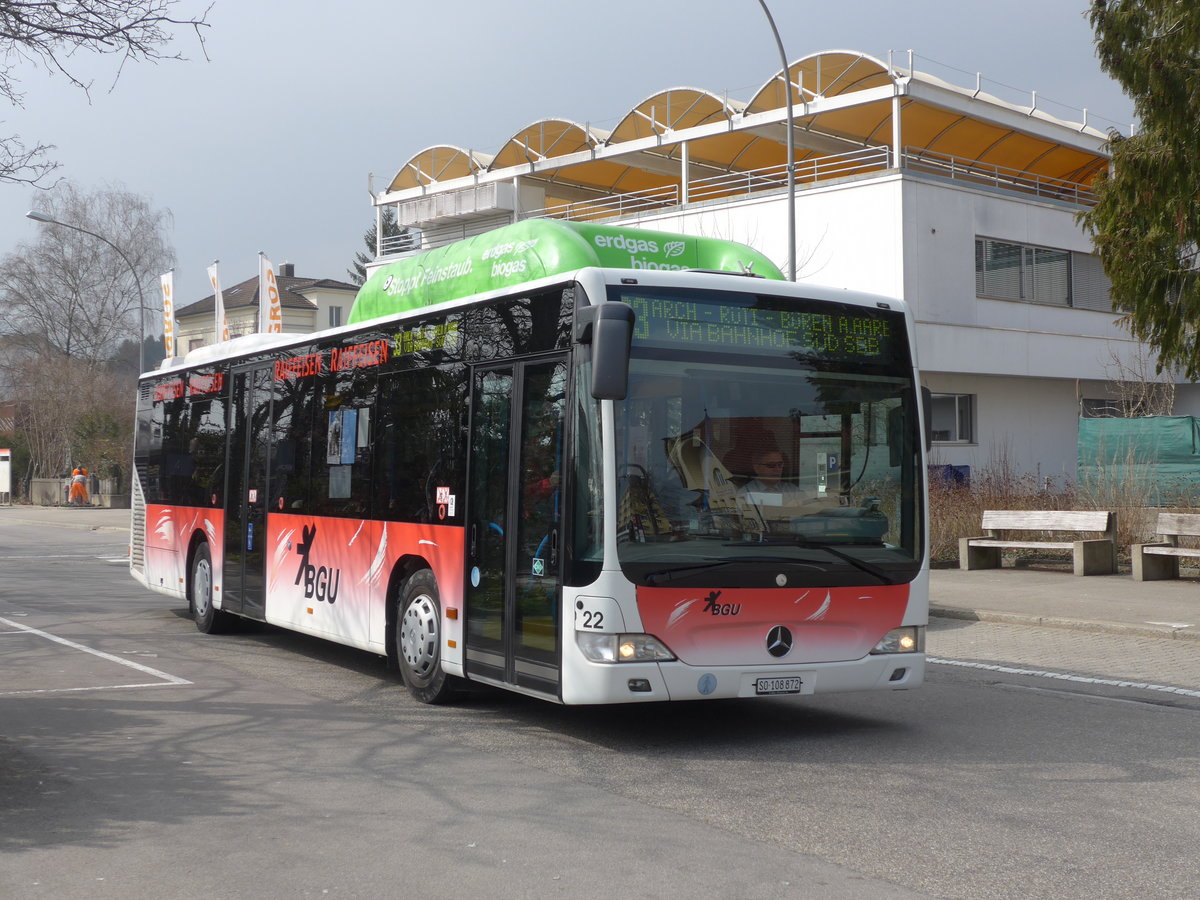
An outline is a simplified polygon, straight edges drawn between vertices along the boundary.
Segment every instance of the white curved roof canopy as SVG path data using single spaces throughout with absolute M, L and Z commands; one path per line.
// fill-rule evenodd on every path
M 565 119 L 541 119 L 516 132 L 493 157 L 449 145 L 426 148 L 403 165 L 387 189 L 402 196 L 380 197 L 378 202 L 393 202 L 428 190 L 459 187 L 448 182 L 510 173 L 545 186 L 548 206 L 589 195 L 597 197 L 677 189 L 681 183 L 685 141 L 690 178 L 730 175 L 786 166 L 786 98 L 783 72 L 776 72 L 746 101 L 731 100 L 701 88 L 678 87 L 657 91 L 632 107 L 609 134 Z M 899 140 L 906 152 L 936 154 L 1022 173 L 1038 179 L 1087 185 L 1106 167 L 1105 134 L 1084 125 L 1061 121 L 1036 109 L 1019 107 L 977 90 L 955 86 L 930 75 L 889 64 L 866 54 L 847 50 L 831 50 L 803 57 L 787 66 L 794 107 L 796 161 L 894 145 L 893 114 L 899 108 Z

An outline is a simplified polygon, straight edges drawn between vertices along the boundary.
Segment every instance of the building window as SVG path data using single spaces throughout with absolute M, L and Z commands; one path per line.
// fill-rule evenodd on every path
M 1100 398 L 1082 398 L 1080 404 L 1081 418 L 1121 418 L 1125 417 L 1120 400 Z
M 976 293 L 979 297 L 1014 300 L 1111 312 L 1112 308 L 1108 280 L 1096 255 L 976 237 L 975 246 Z
M 977 238 L 975 243 L 976 267 L 976 288 L 978 296 L 1018 300 L 1064 306 L 1071 306 L 1071 253 L 1067 251 Z
M 974 395 L 960 394 L 936 394 L 932 395 L 930 414 L 933 441 L 943 443 L 971 443 L 974 439 Z
M 343 306 L 330 306 L 328 309 L 329 327 L 338 327 L 342 325 L 343 321 L 342 315 L 343 313 Z

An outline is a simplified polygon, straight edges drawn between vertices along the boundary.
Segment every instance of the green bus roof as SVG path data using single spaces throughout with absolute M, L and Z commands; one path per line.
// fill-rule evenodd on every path
M 781 271 L 764 255 L 744 244 L 704 237 L 550 219 L 529 219 L 389 264 L 375 271 L 357 293 L 348 321 L 354 323 L 396 314 L 591 266 L 637 270 L 676 270 L 699 269 L 739 272 L 751 271 L 768 279 L 785 280 Z

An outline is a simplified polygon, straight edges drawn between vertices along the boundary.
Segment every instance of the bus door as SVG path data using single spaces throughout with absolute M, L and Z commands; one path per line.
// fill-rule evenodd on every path
M 232 373 L 226 493 L 226 516 L 223 585 L 223 609 L 259 620 L 265 619 L 266 508 L 267 468 L 270 445 L 273 368 L 269 365 L 236 370 Z
M 467 502 L 467 539 L 465 595 L 466 669 L 468 674 L 559 697 L 559 616 L 563 546 L 561 477 L 568 368 L 566 358 L 542 359 L 475 371 L 472 384 L 471 457 Z

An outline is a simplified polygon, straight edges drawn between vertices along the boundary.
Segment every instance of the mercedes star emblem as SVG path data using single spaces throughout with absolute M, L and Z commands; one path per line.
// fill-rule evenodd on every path
M 769 654 L 777 658 L 787 655 L 793 647 L 793 635 L 787 627 L 779 625 L 772 628 L 769 632 L 766 639 L 766 646 Z

